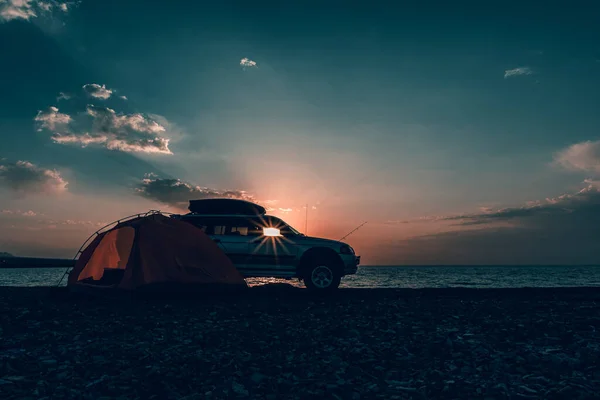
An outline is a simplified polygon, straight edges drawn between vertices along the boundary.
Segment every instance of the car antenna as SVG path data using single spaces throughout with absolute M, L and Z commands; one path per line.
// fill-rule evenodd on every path
M 308 203 L 306 204 L 305 221 L 305 235 L 308 235 Z
M 341 238 L 339 239 L 340 241 L 346 238 L 359 229 L 367 223 L 369 221 L 365 221 L 360 225 Z

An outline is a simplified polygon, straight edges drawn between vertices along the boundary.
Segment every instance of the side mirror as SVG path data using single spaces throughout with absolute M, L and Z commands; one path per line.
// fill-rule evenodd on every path
M 263 230 L 263 235 L 269 237 L 277 237 L 282 236 L 279 229 L 271 227 L 264 227 Z

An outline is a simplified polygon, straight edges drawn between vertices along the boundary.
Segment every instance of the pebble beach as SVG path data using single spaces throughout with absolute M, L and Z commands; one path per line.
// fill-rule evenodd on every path
M 268 285 L 249 289 L 239 294 L 212 294 L 182 297 L 124 296 L 110 299 L 72 294 L 64 288 L 44 288 L 0 287 L 0 391 L 3 399 L 229 399 L 236 398 L 279 399 L 329 398 L 334 399 L 593 399 L 600 390 L 600 292 L 599 288 L 442 289 L 342 289 L 329 296 L 316 296 L 306 290 L 285 285 Z

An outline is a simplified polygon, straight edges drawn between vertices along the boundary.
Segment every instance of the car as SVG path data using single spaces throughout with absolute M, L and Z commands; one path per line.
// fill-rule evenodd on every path
M 266 214 L 264 207 L 248 201 L 235 199 L 205 199 L 190 201 L 190 213 L 170 216 L 190 223 L 202 230 L 215 241 L 228 256 L 244 278 L 257 277 L 267 277 L 302 280 L 307 288 L 316 291 L 330 291 L 338 288 L 342 277 L 357 273 L 360 259 L 351 246 L 341 241 L 309 236 L 300 232 L 278 217 Z

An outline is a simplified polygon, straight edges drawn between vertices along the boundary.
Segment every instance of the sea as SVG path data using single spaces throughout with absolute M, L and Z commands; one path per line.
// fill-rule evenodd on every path
M 442 288 L 455 287 L 488 288 L 545 287 L 565 287 L 600 286 L 600 266 L 362 266 L 356 275 L 344 277 L 340 286 L 350 288 Z M 66 277 L 60 282 L 67 269 L 63 268 L 0 268 L 0 286 L 18 286 L 22 287 L 66 285 Z M 297 286 L 304 286 L 301 282 L 294 280 L 282 280 L 267 278 L 251 278 L 246 280 L 250 286 L 284 282 Z

